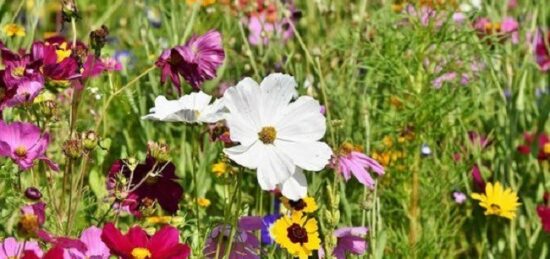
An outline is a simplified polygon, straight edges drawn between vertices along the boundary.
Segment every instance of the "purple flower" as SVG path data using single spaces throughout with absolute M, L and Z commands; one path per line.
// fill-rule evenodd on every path
M 46 157 L 45 153 L 49 143 L 49 134 L 47 133 L 42 134 L 40 128 L 30 123 L 19 122 L 15 122 L 11 124 L 7 124 L 0 120 L 0 156 L 9 157 L 18 165 L 21 170 L 27 170 L 33 166 L 35 160 L 40 160 L 45 161 L 48 166 L 53 170 L 57 171 L 59 169 L 57 165 Z
M 265 12 L 260 14 L 251 16 L 248 20 L 247 24 L 249 32 L 248 40 L 251 45 L 265 45 L 269 44 L 269 40 L 274 36 L 280 38 L 284 42 L 293 37 L 294 32 L 291 26 L 293 26 L 294 22 L 293 20 L 288 18 L 284 18 L 280 21 L 271 22 L 267 20 Z
M 33 241 L 18 242 L 14 237 L 7 237 L 4 241 L 0 243 L 0 259 L 15 258 L 41 258 L 44 252 L 40 248 L 37 242 Z
M 181 95 L 181 84 L 179 76 L 181 75 L 194 89 L 198 90 L 204 81 L 215 78 L 217 70 L 222 64 L 225 58 L 225 54 L 223 47 L 221 34 L 218 31 L 212 30 L 202 35 L 198 36 L 194 36 L 181 46 L 177 46 L 171 49 L 164 50 L 161 55 L 155 63 L 161 70 L 161 82 L 164 83 L 168 76 Z
M 350 178 L 352 173 L 360 183 L 366 186 L 372 188 L 374 187 L 374 181 L 370 174 L 366 169 L 370 169 L 379 175 L 384 175 L 384 167 L 375 160 L 362 153 L 358 150 L 350 143 L 346 143 L 342 145 L 339 155 L 336 159 L 336 163 L 338 170 L 344 177 L 347 182 Z
M 454 201 L 458 204 L 462 204 L 466 201 L 467 197 L 464 193 L 456 191 L 457 192 L 453 192 L 453 197 Z
M 269 245 L 273 243 L 273 239 L 271 237 L 270 230 L 271 226 L 274 222 L 280 218 L 280 214 L 271 214 L 263 217 L 262 220 L 261 236 L 261 240 L 263 244 Z
M 123 69 L 122 64 L 120 61 L 115 58 L 111 57 L 107 57 L 109 58 L 104 58 L 103 57 L 102 62 L 104 66 L 104 70 L 110 72 L 119 71 Z
M 260 259 L 260 243 L 256 236 L 253 232 L 262 228 L 263 222 L 261 217 L 245 216 L 240 219 L 237 227 L 237 231 L 234 237 L 230 254 L 228 259 Z M 231 226 L 227 225 L 219 225 L 213 229 L 208 238 L 202 254 L 207 258 L 215 258 L 217 253 L 218 241 L 222 242 L 220 248 L 219 255 L 224 255 L 226 247 L 229 241 L 229 237 L 231 233 Z M 221 239 L 219 235 L 224 235 Z
M 46 219 L 45 212 L 46 204 L 42 202 L 38 202 L 31 205 L 26 205 L 21 208 L 21 214 L 18 227 L 22 234 L 29 237 L 48 236 L 42 229 L 43 224 L 44 224 Z
M 333 256 L 339 259 L 345 259 L 347 253 L 351 254 L 360 255 L 364 255 L 366 251 L 367 245 L 365 238 L 368 230 L 366 227 L 343 227 L 345 228 L 340 228 L 334 231 L 333 235 L 337 238 L 337 244 L 333 252 Z M 325 254 L 323 249 L 319 249 L 319 258 L 324 258 Z

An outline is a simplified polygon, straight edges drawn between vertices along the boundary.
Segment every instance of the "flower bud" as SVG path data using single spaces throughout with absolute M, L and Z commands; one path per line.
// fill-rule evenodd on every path
M 149 156 L 150 156 L 159 162 L 166 162 L 170 160 L 169 151 L 169 147 L 165 144 L 153 142 L 149 142 L 148 145 L 148 152 Z
M 75 20 L 80 18 L 77 6 L 76 5 L 75 0 L 61 0 L 62 4 L 62 16 L 64 21 L 69 22 L 72 20 L 70 19 L 75 19 Z
M 97 134 L 93 131 L 89 131 L 85 133 L 84 132 L 82 139 L 82 143 L 85 150 L 90 151 L 92 150 L 97 146 L 98 142 L 98 138 Z
M 36 201 L 41 199 L 42 195 L 40 191 L 37 188 L 33 187 L 28 187 L 25 191 L 25 197 L 31 200 Z
M 103 25 L 98 29 L 91 32 L 90 33 L 90 45 L 93 50 L 96 57 L 99 58 L 101 54 L 101 49 L 104 47 L 107 40 L 107 36 L 109 35 L 109 31 L 107 27 Z
M 64 153 L 67 157 L 75 159 L 80 157 L 82 153 L 82 144 L 80 140 L 78 139 L 71 139 L 64 142 L 63 147 L 63 151 Z

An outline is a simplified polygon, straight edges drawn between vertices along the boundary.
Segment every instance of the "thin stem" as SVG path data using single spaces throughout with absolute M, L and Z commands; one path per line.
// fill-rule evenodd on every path
M 234 216 L 234 221 L 231 229 L 231 233 L 229 238 L 229 242 L 225 256 L 225 258 L 229 259 L 229 257 L 231 253 L 233 243 L 238 227 L 238 223 L 240 211 L 241 203 L 241 192 L 239 188 L 240 187 L 241 179 L 243 172 L 240 172 L 237 179 L 237 183 L 238 183 L 236 191 L 238 192 L 237 195 L 237 199 L 236 208 Z
M 71 17 L 71 24 L 73 35 L 72 43 L 73 49 L 76 45 L 77 35 L 76 25 L 76 21 L 74 17 Z
M 139 75 L 133 79 L 109 96 L 103 108 L 99 118 L 96 123 L 94 132 L 95 131 L 97 133 L 101 124 L 104 120 L 105 114 L 111 103 L 114 98 L 120 94 L 129 87 L 133 85 L 135 83 L 142 77 L 146 75 L 150 72 L 156 68 L 156 66 L 151 66 Z

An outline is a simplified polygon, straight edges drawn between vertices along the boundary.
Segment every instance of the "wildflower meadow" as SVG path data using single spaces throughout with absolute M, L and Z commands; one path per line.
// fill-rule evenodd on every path
M 287 258 L 550 258 L 550 0 L 0 0 L 0 259 L 148 259 L 205 258 L 222 259 Z

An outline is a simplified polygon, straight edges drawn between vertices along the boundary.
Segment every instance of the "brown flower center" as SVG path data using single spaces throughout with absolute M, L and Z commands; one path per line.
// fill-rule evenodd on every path
M 308 237 L 306 229 L 299 225 L 295 223 L 294 223 L 289 227 L 287 229 L 287 237 L 294 243 L 298 243 L 303 244 L 308 242 Z
M 307 205 L 305 201 L 302 199 L 300 199 L 296 201 L 290 200 L 289 199 L 289 204 L 294 210 L 299 211 L 303 210 Z
M 20 146 L 16 148 L 15 151 L 14 151 L 17 156 L 22 158 L 26 156 L 27 154 L 27 150 L 25 146 Z
M 40 227 L 39 224 L 38 216 L 33 214 L 25 214 L 21 216 L 19 223 L 19 225 L 22 231 L 27 234 L 33 234 L 37 233 Z
M 273 144 L 274 140 L 275 141 L 277 134 L 276 130 L 274 127 L 268 126 L 267 127 L 263 127 L 259 133 L 258 134 L 259 139 L 265 144 Z
M 490 207 L 492 210 L 499 211 L 501 210 L 501 207 L 497 204 L 491 204 Z

